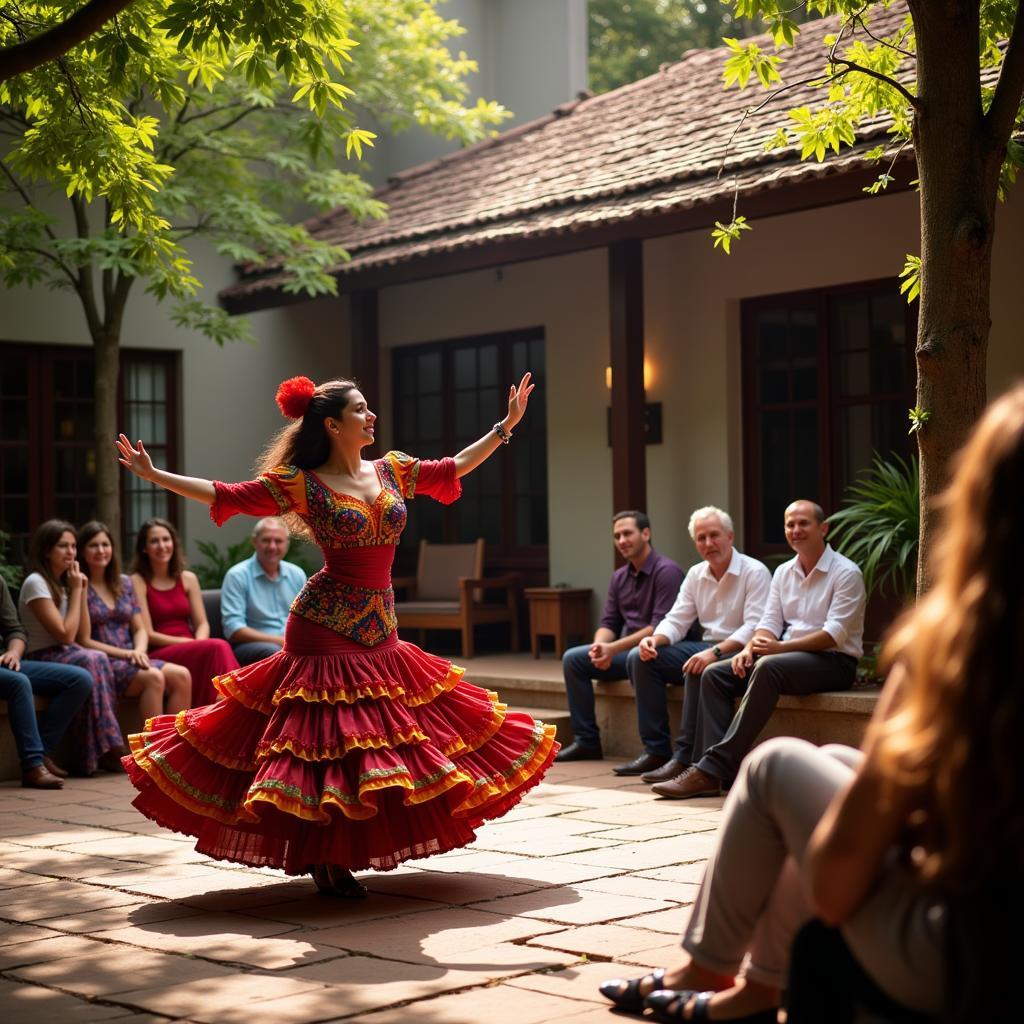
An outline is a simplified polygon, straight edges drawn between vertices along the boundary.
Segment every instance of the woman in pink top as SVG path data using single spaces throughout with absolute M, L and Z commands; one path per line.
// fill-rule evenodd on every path
M 132 580 L 149 640 L 151 657 L 183 666 L 190 671 L 192 682 L 192 705 L 200 707 L 216 700 L 216 691 L 211 680 L 240 667 L 226 640 L 210 638 L 210 628 L 203 604 L 199 582 L 195 574 L 186 569 L 177 532 L 171 523 L 161 518 L 151 518 L 143 524 L 137 536 Z

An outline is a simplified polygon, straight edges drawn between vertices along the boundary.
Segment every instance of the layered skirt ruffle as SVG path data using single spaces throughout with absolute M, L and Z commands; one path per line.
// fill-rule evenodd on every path
M 371 649 L 294 616 L 289 621 L 285 649 L 267 659 L 217 677 L 213 682 L 222 699 L 207 706 L 148 720 L 143 733 L 129 737 L 131 754 L 123 760 L 138 794 L 133 805 L 162 826 L 197 837 L 197 851 L 214 858 L 300 874 L 317 862 L 387 871 L 406 860 L 465 846 L 483 821 L 504 815 L 540 780 L 557 751 L 553 729 L 521 713 L 509 713 L 496 694 L 465 682 L 462 669 L 393 636 Z

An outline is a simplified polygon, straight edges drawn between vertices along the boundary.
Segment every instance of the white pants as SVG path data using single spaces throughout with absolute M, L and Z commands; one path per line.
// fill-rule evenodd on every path
M 681 943 L 698 964 L 721 974 L 735 974 L 748 955 L 745 972 L 750 979 L 779 988 L 785 987 L 792 941 L 800 927 L 812 917 L 804 861 L 809 838 L 836 792 L 849 782 L 862 758 L 860 751 L 836 745 L 819 748 L 795 738 L 777 738 L 761 745 L 745 760 L 728 797 L 716 852 L 710 860 Z M 929 1013 L 939 1010 L 942 991 L 944 909 L 933 895 L 923 892 L 912 874 L 892 860 L 885 868 L 870 896 L 842 927 L 845 940 L 862 967 L 890 997 L 909 1008 Z

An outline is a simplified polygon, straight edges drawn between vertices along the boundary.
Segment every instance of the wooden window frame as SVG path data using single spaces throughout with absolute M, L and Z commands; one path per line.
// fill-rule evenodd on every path
M 860 396 L 841 396 L 833 384 L 831 303 L 836 299 L 859 295 L 866 296 L 891 288 L 900 299 L 898 278 L 880 278 L 841 285 L 779 293 L 743 300 L 741 304 L 741 372 L 744 497 L 743 505 L 745 550 L 754 557 L 772 558 L 793 553 L 784 543 L 767 543 L 761 538 L 762 470 L 758 431 L 760 412 L 777 404 L 780 409 L 815 408 L 819 411 L 818 479 L 819 495 L 804 495 L 822 503 L 827 515 L 837 509 L 841 498 L 837 438 L 838 413 L 841 409 L 865 404 Z M 819 322 L 817 357 L 817 397 L 812 402 L 762 403 L 759 399 L 756 322 L 758 314 L 781 307 L 815 309 Z M 899 393 L 889 392 L 875 396 L 882 403 L 901 399 L 907 402 L 908 408 L 914 404 L 915 344 L 917 325 L 917 307 L 904 302 L 906 339 L 905 390 Z M 779 508 L 780 520 L 784 510 Z
M 29 462 L 28 511 L 30 530 L 56 512 L 56 490 L 54 483 L 56 448 L 53 415 L 55 403 L 53 368 L 57 360 L 71 358 L 82 361 L 94 361 L 92 346 L 53 345 L 0 340 L 0 357 L 15 354 L 28 356 L 28 446 L 37 453 Z M 180 354 L 173 351 L 125 347 L 120 352 L 122 371 L 119 377 L 117 400 L 119 416 L 123 422 L 124 404 L 123 386 L 125 366 L 135 360 L 161 363 L 167 368 L 167 470 L 177 472 L 180 448 Z M 169 494 L 168 517 L 177 527 L 180 520 L 180 500 Z M 126 522 L 125 488 L 121 488 L 122 522 Z M 115 457 L 112 445 L 111 458 Z
M 542 325 L 531 328 L 463 336 L 395 347 L 392 351 L 392 392 L 393 424 L 396 447 L 408 446 L 415 449 L 415 439 L 404 437 L 400 430 L 403 402 L 400 362 L 404 356 L 439 353 L 441 358 L 441 443 L 444 454 L 454 455 L 456 448 L 454 396 L 454 352 L 459 349 L 496 345 L 499 355 L 498 380 L 512 380 L 512 356 L 514 343 L 540 340 L 546 344 L 546 333 Z M 489 569 L 500 571 L 511 569 L 525 570 L 532 576 L 546 576 L 549 562 L 549 545 L 522 545 L 508 541 L 515 537 L 516 525 L 514 463 L 511 458 L 500 459 L 501 498 L 501 544 L 488 543 L 486 551 L 486 563 Z M 450 505 L 442 510 L 442 543 L 454 543 L 457 537 L 457 510 Z M 490 424 L 481 422 L 479 436 L 485 433 Z M 505 398 L 500 383 L 497 387 L 500 401 Z

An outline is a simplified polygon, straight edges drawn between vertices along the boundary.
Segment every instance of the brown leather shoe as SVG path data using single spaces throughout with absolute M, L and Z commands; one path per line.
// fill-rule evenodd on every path
M 689 763 L 671 759 L 662 766 L 649 771 L 645 771 L 641 776 L 642 781 L 649 783 L 655 783 L 668 782 L 682 774 L 689 765 Z
M 652 791 L 660 796 L 670 798 L 681 799 L 705 796 L 718 796 L 721 792 L 721 781 L 705 773 L 695 766 L 692 765 L 670 781 L 658 783 L 652 786 Z
M 50 774 L 62 779 L 67 778 L 70 773 L 55 763 L 48 755 L 43 755 L 43 765 Z
M 54 790 L 64 788 L 62 779 L 50 773 L 44 765 L 41 764 L 23 773 L 22 780 L 22 787 L 28 788 Z

